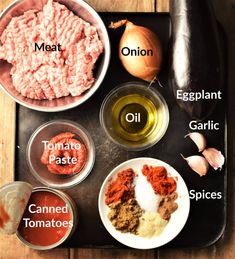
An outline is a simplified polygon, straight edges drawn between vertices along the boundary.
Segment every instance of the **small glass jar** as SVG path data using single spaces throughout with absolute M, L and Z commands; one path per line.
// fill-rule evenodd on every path
M 137 151 L 146 149 L 156 144 L 164 135 L 168 127 L 169 121 L 169 111 L 165 100 L 161 94 L 155 89 L 142 82 L 129 82 L 118 86 L 111 91 L 106 97 L 103 102 L 100 111 L 100 122 L 108 137 L 115 143 L 127 150 Z
M 28 142 L 26 154 L 28 165 L 32 173 L 39 181 L 45 185 L 53 188 L 62 189 L 73 187 L 83 181 L 88 176 L 92 169 L 95 161 L 95 147 L 92 139 L 90 135 L 85 128 L 78 124 L 70 121 L 64 120 L 55 120 L 44 124 L 35 130 Z M 76 174 L 68 175 L 60 175 L 51 173 L 43 163 L 42 165 L 41 158 L 44 148 L 43 141 L 48 141 L 52 138 L 58 134 L 63 132 L 70 132 L 75 134 L 75 138 L 85 145 L 86 151 L 86 159 L 81 171 Z

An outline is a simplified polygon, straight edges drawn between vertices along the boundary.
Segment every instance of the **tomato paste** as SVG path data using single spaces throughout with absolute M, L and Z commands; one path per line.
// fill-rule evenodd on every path
M 78 140 L 74 138 L 75 134 L 68 132 L 63 132 L 53 137 L 45 146 L 43 153 L 41 157 L 41 162 L 46 165 L 49 171 L 54 174 L 63 175 L 72 175 L 80 172 L 85 164 L 86 158 L 86 149 L 85 145 Z
M 70 210 L 66 202 L 62 198 L 55 194 L 51 192 L 45 191 L 37 191 L 32 193 L 18 230 L 21 237 L 32 245 L 47 246 L 53 245 L 62 239 L 73 225 L 73 223 L 71 220 Z

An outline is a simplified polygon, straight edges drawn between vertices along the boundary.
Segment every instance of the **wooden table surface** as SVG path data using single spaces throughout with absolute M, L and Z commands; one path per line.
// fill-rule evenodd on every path
M 210 247 L 202 249 L 162 249 L 142 251 L 126 249 L 56 249 L 51 251 L 41 252 L 32 250 L 23 245 L 15 236 L 0 236 L 0 259 L 22 259 L 29 258 L 34 259 L 39 258 L 52 259 L 56 258 L 61 259 L 73 259 L 77 258 L 86 259 L 100 258 L 104 259 L 109 258 L 129 259 L 136 258 L 150 259 L 155 258 L 179 259 L 188 258 L 195 258 L 204 259 L 208 258 L 229 259 L 235 258 L 235 244 L 234 221 L 235 195 L 232 191 L 235 187 L 234 177 L 232 174 L 235 168 L 235 126 L 234 119 L 235 111 L 234 107 L 235 87 L 235 18 L 235 0 L 214 0 L 215 7 L 218 19 L 223 24 L 227 34 L 228 39 L 229 55 L 228 59 L 229 67 L 228 124 L 228 170 L 229 174 L 228 217 L 228 221 L 225 233 L 221 240 L 214 245 Z M 0 186 L 14 180 L 14 169 L 15 137 L 16 109 L 16 104 L 4 93 L 0 89 Z M 114 11 L 145 12 L 168 12 L 169 8 L 169 0 L 88 0 L 87 2 L 98 11 L 106 11 L 110 12 Z M 0 0 L 0 10 L 2 10 L 12 1 L 10 0 Z M 202 236 L 204 230 L 202 228 Z

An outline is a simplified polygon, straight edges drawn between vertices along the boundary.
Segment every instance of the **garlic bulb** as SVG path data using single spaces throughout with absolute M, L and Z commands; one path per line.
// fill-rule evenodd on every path
M 209 165 L 205 158 L 201 156 L 196 155 L 185 158 L 181 153 L 182 158 L 186 160 L 188 164 L 191 168 L 191 169 L 197 173 L 201 176 L 203 176 L 207 174 L 209 167 Z
M 203 151 L 206 147 L 206 140 L 205 138 L 201 133 L 197 132 L 193 132 L 188 134 L 184 137 L 187 138 L 185 137 L 190 137 L 191 140 L 197 145 L 198 149 L 199 152 Z
M 127 26 L 121 38 L 119 46 L 119 57 L 122 63 L 125 68 L 131 75 L 149 82 L 156 78 L 157 74 L 159 73 L 162 61 L 162 50 L 160 42 L 156 34 L 147 28 L 140 26 L 138 26 L 127 20 L 122 20 L 115 23 L 111 23 L 110 28 L 117 28 L 123 25 Z
M 206 148 L 202 153 L 208 162 L 215 170 L 219 169 L 221 170 L 223 165 L 225 161 L 225 158 L 220 151 L 214 148 Z

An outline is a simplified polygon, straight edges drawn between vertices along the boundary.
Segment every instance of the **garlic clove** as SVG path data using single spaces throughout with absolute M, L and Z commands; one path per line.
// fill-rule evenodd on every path
M 187 138 L 185 137 L 190 137 L 191 140 L 197 145 L 198 149 L 199 152 L 203 151 L 206 147 L 206 140 L 205 138 L 201 133 L 197 132 L 193 132 L 188 134 L 184 137 Z
M 223 165 L 225 161 L 225 158 L 221 152 L 221 151 L 218 150 L 214 148 L 206 148 L 202 153 L 210 165 L 216 170 L 220 169 L 221 170 Z
M 204 157 L 196 155 L 185 158 L 181 153 L 182 158 L 186 160 L 188 164 L 191 168 L 191 169 L 197 173 L 201 176 L 203 176 L 207 174 L 209 167 L 209 165 L 207 161 Z

